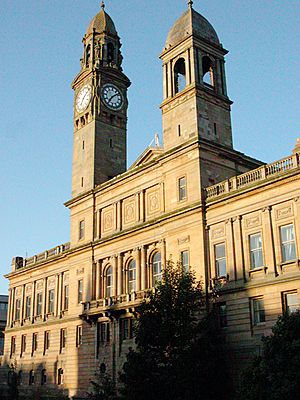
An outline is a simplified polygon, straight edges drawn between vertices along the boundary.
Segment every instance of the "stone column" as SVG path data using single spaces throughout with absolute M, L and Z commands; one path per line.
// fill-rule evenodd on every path
M 273 230 L 272 215 L 272 207 L 265 207 L 262 211 L 262 216 L 263 232 L 264 242 L 268 244 L 267 246 L 267 250 L 264 254 L 264 263 L 266 267 L 269 267 L 268 272 L 269 273 L 273 272 L 276 277 L 278 274 L 276 263 L 276 258 L 274 238 Z
M 145 220 L 145 192 L 143 191 L 141 191 L 139 195 L 140 204 L 139 205 L 139 220 L 142 222 L 146 221 Z
M 227 239 L 226 258 L 227 256 L 227 272 L 231 281 L 236 279 L 237 275 L 236 264 L 235 243 L 235 240 L 233 226 L 233 221 L 231 218 L 225 221 L 226 225 L 225 226 L 226 232 L 225 236 Z
M 44 319 L 47 311 L 47 278 L 44 278 L 43 281 L 43 293 L 42 314 L 42 319 Z
M 10 322 L 10 326 L 13 326 L 14 319 L 15 303 L 15 290 L 17 289 L 13 288 L 10 290 L 12 290 L 11 301 L 11 309 Z
M 242 218 L 241 216 L 238 216 L 232 219 L 233 227 L 233 231 L 235 247 L 235 256 L 239 267 L 236 271 L 236 275 L 235 279 L 238 280 L 242 279 L 246 280 L 245 268 L 244 251 L 243 243 L 242 226 L 241 224 Z
M 117 230 L 120 231 L 122 230 L 122 203 L 120 200 L 117 204 Z
M 141 276 L 141 261 L 140 257 L 141 253 L 140 248 L 137 248 L 135 252 L 136 268 L 136 292 L 139 292 L 141 289 L 141 284 L 140 280 Z
M 122 285 L 122 278 L 123 262 L 123 258 L 122 254 L 118 254 L 118 269 L 117 278 L 118 276 L 117 293 L 118 295 L 122 295 L 123 290 Z
M 10 287 L 8 290 L 9 295 L 8 300 L 8 309 L 7 318 L 7 322 L 6 326 L 9 327 L 11 326 L 11 317 L 12 301 L 12 290 Z
M 161 255 L 162 267 L 163 268 L 165 267 L 167 262 L 166 255 L 166 243 L 165 239 L 162 239 L 160 242 L 161 251 Z
M 117 296 L 117 276 L 118 260 L 117 255 L 114 255 L 112 258 L 113 276 L 113 296 Z
M 55 301 L 54 312 L 54 316 L 56 317 L 58 316 L 60 311 L 59 310 L 59 281 L 60 275 L 58 274 L 56 274 L 55 279 Z
M 140 254 L 140 259 L 141 277 L 141 290 L 145 290 L 147 286 L 146 281 L 146 248 L 144 245 L 141 247 Z
M 30 319 L 33 324 L 34 320 L 35 308 L 36 294 L 36 281 L 34 281 L 32 285 L 32 289 L 31 306 L 30 315 Z
M 22 285 L 21 301 L 20 310 L 20 324 L 22 324 L 24 319 L 24 315 L 25 299 L 25 285 Z

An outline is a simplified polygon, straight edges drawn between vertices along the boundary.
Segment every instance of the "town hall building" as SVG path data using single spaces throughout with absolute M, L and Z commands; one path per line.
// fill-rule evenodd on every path
M 72 175 L 72 197 L 65 204 L 70 210 L 71 236 L 69 242 L 28 258 L 14 257 L 9 274 L 9 305 L 1 372 L 3 385 L 7 385 L 8 366 L 13 366 L 17 374 L 20 392 L 29 393 L 61 390 L 71 397 L 84 398 L 95 371 L 100 366 L 117 380 L 128 350 L 134 343 L 132 323 L 136 315 L 136 308 L 160 279 L 167 260 L 180 261 L 184 269 L 192 268 L 208 294 L 218 285 L 221 294 L 219 300 L 220 323 L 237 362 L 248 358 L 259 350 L 261 335 L 268 334 L 277 317 L 285 311 L 291 312 L 299 307 L 300 275 L 299 267 L 300 243 L 300 142 L 296 145 L 291 155 L 267 165 L 234 149 L 231 124 L 231 104 L 226 85 L 225 58 L 227 52 L 211 24 L 193 8 L 193 2 L 189 1 L 188 8 L 170 29 L 160 57 L 163 69 L 163 98 L 161 103 L 163 144 L 147 148 L 127 170 L 127 93 L 131 83 L 122 67 L 121 43 L 114 23 L 103 7 L 90 23 L 83 38 L 83 53 L 78 74 L 72 84 L 74 92 L 74 133 Z

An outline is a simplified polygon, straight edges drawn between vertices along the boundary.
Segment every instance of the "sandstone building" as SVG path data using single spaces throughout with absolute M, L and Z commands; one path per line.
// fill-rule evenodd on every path
M 69 396 L 84 397 L 96 367 L 100 365 L 110 371 L 115 379 L 124 361 L 128 347 L 132 345 L 132 320 L 135 315 L 135 308 L 160 277 L 166 259 L 181 260 L 183 268 L 192 267 L 203 281 L 207 292 L 219 284 L 222 294 L 219 301 L 220 321 L 230 346 L 242 358 L 257 351 L 261 335 L 268 332 L 279 314 L 297 309 L 299 304 L 300 204 L 300 146 L 296 146 L 291 155 L 268 166 L 233 149 L 230 112 L 231 103 L 226 88 L 225 57 L 227 53 L 210 23 L 194 9 L 190 0 L 187 11 L 178 19 L 170 30 L 160 58 L 163 66 L 163 98 L 162 102 L 163 144 L 147 148 L 130 168 L 126 170 L 127 94 L 130 82 L 122 69 L 121 44 L 114 23 L 103 7 L 92 20 L 83 39 L 83 54 L 80 71 L 73 81 L 74 96 L 74 137 L 72 175 L 72 198 L 65 204 L 70 210 L 71 232 L 70 242 L 26 259 L 14 257 L 11 271 L 7 276 L 10 282 L 8 318 L 6 330 L 2 374 L 7 371 L 4 366 L 14 364 L 22 391 L 64 390 Z

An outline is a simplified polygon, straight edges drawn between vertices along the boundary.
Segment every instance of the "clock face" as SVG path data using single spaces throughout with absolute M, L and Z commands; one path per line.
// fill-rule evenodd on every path
M 102 100 L 108 108 L 112 109 L 113 110 L 119 110 L 123 107 L 124 103 L 123 96 L 121 92 L 115 85 L 111 84 L 107 84 L 102 87 L 101 92 L 101 96 Z
M 85 110 L 89 104 L 91 99 L 92 93 L 92 88 L 90 85 L 86 85 L 82 87 L 79 92 L 76 99 L 76 108 L 77 112 L 81 112 Z

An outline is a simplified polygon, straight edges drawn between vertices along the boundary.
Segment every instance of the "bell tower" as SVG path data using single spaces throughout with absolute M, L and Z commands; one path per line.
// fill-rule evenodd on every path
M 128 106 L 127 95 L 127 90 L 130 85 L 130 81 L 122 71 L 121 43 L 114 24 L 111 18 L 105 11 L 104 3 L 102 1 L 101 10 L 92 20 L 83 38 L 83 56 L 81 60 L 81 70 L 72 83 L 72 87 L 75 93 L 74 102 L 74 136 L 72 174 L 72 194 L 73 198 L 122 173 L 126 170 L 126 158 L 127 110 Z
M 163 130 L 165 151 L 192 139 L 197 139 L 229 148 L 232 148 L 232 137 L 230 111 L 231 102 L 227 95 L 225 71 L 224 66 L 225 62 L 224 57 L 227 53 L 221 44 L 213 27 L 205 18 L 193 9 L 193 2 L 189 1 L 187 10 L 175 23 L 169 32 L 164 49 L 160 57 L 163 63 L 163 102 L 161 106 L 163 117 Z

